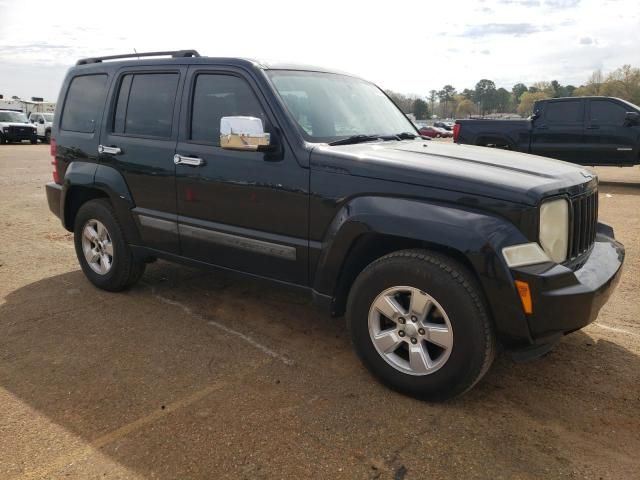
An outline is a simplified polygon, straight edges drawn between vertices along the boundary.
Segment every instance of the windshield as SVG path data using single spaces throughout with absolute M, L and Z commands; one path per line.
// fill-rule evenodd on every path
M 0 111 L 0 122 L 11 122 L 24 123 L 28 123 L 27 117 L 23 113 L 19 112 L 5 111 Z
M 362 80 L 344 75 L 326 73 L 299 71 L 271 70 L 266 72 L 298 125 L 303 136 L 308 142 L 327 143 L 357 135 L 376 136 L 397 135 L 404 132 L 417 134 L 415 127 L 382 91 L 374 85 Z
M 44 113 L 43 116 L 46 122 L 53 122 L 53 114 L 51 113 Z

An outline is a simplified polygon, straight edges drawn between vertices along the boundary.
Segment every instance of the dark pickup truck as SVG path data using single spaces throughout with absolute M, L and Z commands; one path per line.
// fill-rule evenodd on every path
M 535 105 L 532 118 L 524 120 L 489 120 L 481 119 L 458 120 L 454 129 L 454 141 L 458 143 L 502 148 L 554 158 L 582 165 L 619 166 L 631 166 L 640 164 L 640 107 L 621 99 L 609 97 L 572 97 L 538 101 Z
M 377 86 L 356 77 L 311 67 L 264 64 L 247 59 L 203 57 L 191 50 L 130 54 L 82 59 L 68 73 L 61 90 L 51 138 L 53 181 L 46 186 L 49 207 L 74 236 L 77 257 L 84 274 L 95 286 L 110 291 L 125 290 L 141 278 L 147 264 L 159 258 L 269 282 L 310 297 L 330 314 L 347 316 L 346 326 L 364 364 L 391 388 L 423 398 L 441 401 L 469 390 L 488 370 L 499 345 L 524 359 L 545 353 L 565 334 L 592 323 L 619 279 L 625 253 L 610 227 L 598 221 L 598 178 L 575 165 L 513 152 L 425 141 L 402 112 Z M 96 308 L 116 316 L 122 307 L 114 296 Z M 235 321 L 241 326 L 245 319 L 241 308 Z M 242 361 L 240 350 L 230 349 L 229 354 Z

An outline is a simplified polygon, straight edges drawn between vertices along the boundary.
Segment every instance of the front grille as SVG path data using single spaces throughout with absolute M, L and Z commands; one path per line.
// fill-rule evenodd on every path
M 10 126 L 9 129 L 9 134 L 14 137 L 30 137 L 33 132 L 32 128 L 27 126 L 23 127 L 14 126 Z
M 568 260 L 571 260 L 583 254 L 589 250 L 595 242 L 597 221 L 598 217 L 598 193 L 596 188 L 590 192 L 571 198 L 571 215 L 570 222 L 569 251 Z

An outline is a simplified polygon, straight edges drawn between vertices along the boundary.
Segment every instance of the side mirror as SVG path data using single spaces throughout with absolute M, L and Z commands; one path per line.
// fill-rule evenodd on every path
M 625 125 L 630 126 L 635 126 L 640 124 L 640 113 L 636 112 L 627 112 L 625 115 Z
M 261 119 L 255 117 L 237 116 L 231 116 L 229 117 L 222 117 L 220 121 L 220 145 L 223 149 L 253 151 L 259 151 L 268 150 L 271 144 L 270 134 L 264 132 L 263 124 Z
M 540 116 L 540 112 L 541 111 L 537 110 L 533 112 L 531 116 L 531 120 L 535 120 L 539 118 Z
M 39 124 L 44 124 L 45 122 L 43 118 L 40 118 L 38 121 Z

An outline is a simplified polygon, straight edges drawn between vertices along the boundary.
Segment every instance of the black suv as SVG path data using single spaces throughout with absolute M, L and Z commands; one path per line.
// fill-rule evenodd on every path
M 49 207 L 75 235 L 75 250 L 84 273 L 97 287 L 118 292 L 139 280 L 147 263 L 157 258 L 231 271 L 300 289 L 334 316 L 345 313 L 355 348 L 369 370 L 393 389 L 433 400 L 449 398 L 470 389 L 490 368 L 498 343 L 524 359 L 545 353 L 564 335 L 593 321 L 619 278 L 625 252 L 610 227 L 598 222 L 597 178 L 580 167 L 558 161 L 505 151 L 427 141 L 381 89 L 359 78 L 316 68 L 265 64 L 245 59 L 200 57 L 195 50 L 135 55 L 82 59 L 68 72 L 60 94 L 51 143 L 55 181 L 46 186 Z

